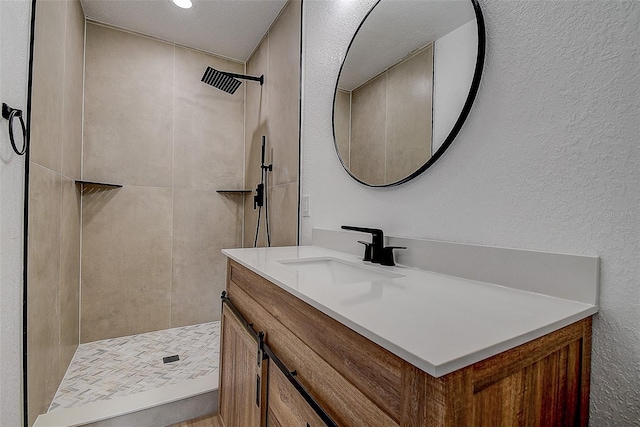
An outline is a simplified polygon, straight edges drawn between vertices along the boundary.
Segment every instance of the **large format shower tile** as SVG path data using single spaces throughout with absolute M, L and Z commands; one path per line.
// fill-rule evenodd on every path
M 173 222 L 171 306 L 171 326 L 176 327 L 220 319 L 221 311 L 220 294 L 225 289 L 227 260 L 220 250 L 231 247 L 240 247 L 242 243 L 242 206 L 238 201 L 212 191 L 189 190 L 175 189 L 173 195 Z
M 86 46 L 84 100 L 83 177 L 92 181 L 113 182 L 126 185 L 172 187 L 173 145 L 174 48 L 173 44 L 88 22 L 86 26 Z
M 81 344 L 78 349 L 49 409 L 49 413 L 61 408 L 69 408 L 101 400 L 130 395 L 212 374 L 218 370 L 220 321 L 207 323 Z M 179 355 L 180 361 L 165 364 L 162 357 Z
M 81 331 L 80 342 L 84 343 L 171 328 L 170 317 L 172 211 L 172 189 L 166 188 L 124 186 L 115 190 L 99 191 L 90 194 L 84 193 L 82 208 Z

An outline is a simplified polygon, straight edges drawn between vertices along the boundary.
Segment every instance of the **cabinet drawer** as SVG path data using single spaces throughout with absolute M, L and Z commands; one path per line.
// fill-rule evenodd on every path
M 272 365 L 268 375 L 268 422 L 267 427 L 292 427 L 296 426 L 305 427 L 324 427 L 325 424 L 278 368 Z

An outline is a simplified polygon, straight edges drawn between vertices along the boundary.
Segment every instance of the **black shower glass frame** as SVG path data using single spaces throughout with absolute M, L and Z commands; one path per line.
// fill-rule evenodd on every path
M 442 144 L 434 154 L 419 168 L 404 178 L 395 182 L 382 184 L 378 185 L 365 182 L 353 174 L 340 155 L 335 130 L 335 108 L 338 91 L 338 85 L 346 59 L 357 35 L 371 13 L 382 0 L 378 0 L 367 13 L 358 27 L 349 45 L 339 71 L 334 91 L 332 118 L 332 126 L 334 147 L 337 155 L 345 171 L 357 182 L 368 187 L 394 187 L 405 183 L 419 176 L 435 163 L 444 153 L 451 144 L 458 134 L 468 116 L 477 94 L 480 83 L 484 63 L 486 39 L 485 32 L 485 25 L 483 15 L 478 0 L 469 0 L 473 6 L 477 25 L 478 46 L 475 69 L 470 89 L 462 109 L 452 129 Z

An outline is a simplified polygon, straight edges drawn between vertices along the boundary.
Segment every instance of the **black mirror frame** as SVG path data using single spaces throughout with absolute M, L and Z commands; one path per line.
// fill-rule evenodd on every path
M 445 140 L 435 153 L 418 169 L 406 177 L 398 181 L 391 183 L 379 185 L 370 184 L 363 181 L 351 173 L 339 153 L 335 132 L 335 106 L 338 89 L 338 84 L 344 65 L 356 36 L 367 19 L 374 9 L 383 0 L 378 0 L 367 13 L 358 27 L 347 49 L 337 77 L 333 100 L 332 119 L 332 128 L 334 147 L 337 155 L 345 171 L 356 181 L 368 187 L 379 188 L 399 186 L 415 178 L 424 172 L 440 158 L 456 137 L 468 116 L 478 91 L 484 64 L 486 46 L 485 25 L 483 15 L 478 0 L 469 0 L 472 4 L 475 13 L 478 33 L 478 50 L 474 74 L 469 93 L 460 114 L 451 131 Z

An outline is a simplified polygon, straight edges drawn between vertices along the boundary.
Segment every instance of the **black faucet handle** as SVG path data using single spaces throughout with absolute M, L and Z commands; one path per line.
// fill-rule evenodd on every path
M 395 265 L 394 254 L 393 250 L 396 249 L 407 249 L 407 247 L 397 246 L 387 246 L 382 249 L 382 251 L 380 259 L 380 264 L 386 266 L 393 266 Z
M 383 230 L 374 228 L 370 228 L 353 226 L 348 226 L 344 225 L 340 227 L 343 229 L 360 232 L 369 233 L 372 235 L 372 239 L 370 249 L 370 258 L 369 260 L 373 263 L 380 263 L 381 255 L 384 245 L 384 237 Z M 367 257 L 367 255 L 365 251 L 365 261 Z M 369 247 L 365 246 L 366 250 Z
M 384 234 L 382 229 L 371 228 L 354 226 L 348 226 L 344 225 L 340 227 L 343 228 L 342 229 L 372 234 L 372 244 L 376 247 L 381 248 L 384 243 Z
M 360 243 L 364 245 L 365 246 L 365 250 L 364 254 L 363 261 L 371 261 L 372 259 L 372 253 L 373 243 L 368 242 L 364 241 L 358 241 L 358 243 Z

